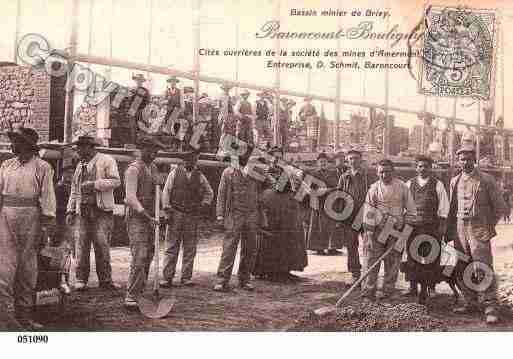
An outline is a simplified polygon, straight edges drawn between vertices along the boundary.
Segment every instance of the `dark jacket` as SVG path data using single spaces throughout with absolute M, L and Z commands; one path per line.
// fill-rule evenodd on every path
M 491 237 L 495 237 L 497 234 L 495 227 L 505 210 L 505 205 L 496 183 L 494 177 L 488 174 L 476 170 L 476 174 L 479 183 L 473 193 L 471 213 L 471 218 L 479 218 L 479 223 L 486 223 L 490 225 Z M 448 241 L 452 241 L 457 237 L 457 233 L 456 229 L 458 204 L 457 199 L 457 187 L 462 174 L 461 173 L 451 179 L 450 188 L 450 207 L 447 222 L 448 224 L 446 237 Z

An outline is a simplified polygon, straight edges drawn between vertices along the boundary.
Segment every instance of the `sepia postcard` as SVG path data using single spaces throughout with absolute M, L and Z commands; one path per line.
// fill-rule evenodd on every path
M 505 1 L 335 0 L 1 0 L 0 77 L 0 330 L 18 345 L 45 345 L 59 332 L 492 332 L 513 330 L 513 230 L 510 214 L 513 202 L 513 144 L 512 79 L 513 3 Z

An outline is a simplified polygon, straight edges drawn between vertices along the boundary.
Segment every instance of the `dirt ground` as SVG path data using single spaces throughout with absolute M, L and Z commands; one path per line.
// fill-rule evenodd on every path
M 218 293 L 211 290 L 215 280 L 215 273 L 221 252 L 222 233 L 202 230 L 193 279 L 197 285 L 193 287 L 178 287 L 171 289 L 162 289 L 162 295 L 176 297 L 176 304 L 168 317 L 156 320 L 147 319 L 137 312 L 129 312 L 122 307 L 130 259 L 128 247 L 112 248 L 113 280 L 124 288 L 117 292 L 108 292 L 97 288 L 97 277 L 92 266 L 90 289 L 82 293 L 73 293 L 68 304 L 62 309 L 50 306 L 38 308 L 38 318 L 47 326 L 45 330 L 69 331 L 269 331 L 302 330 L 301 321 L 314 309 L 335 303 L 338 298 L 348 287 L 345 283 L 349 281 L 351 275 L 346 272 L 346 255 L 326 256 L 308 255 L 309 265 L 300 275 L 305 280 L 292 284 L 272 283 L 254 279 L 255 292 L 246 292 L 235 288 L 231 293 Z M 429 300 L 427 307 L 428 315 L 443 322 L 448 331 L 504 331 L 513 329 L 513 316 L 509 306 L 501 306 L 502 322 L 495 327 L 488 327 L 479 315 L 454 315 L 451 310 L 454 306 L 449 287 L 441 283 L 437 288 L 437 295 Z M 499 236 L 494 239 L 495 266 L 500 287 L 511 287 L 513 283 L 513 225 L 498 225 Z M 415 301 L 398 296 L 386 301 L 391 305 Z M 399 288 L 406 288 L 407 284 L 400 275 Z M 237 284 L 235 275 L 231 284 Z M 351 300 L 358 301 L 357 294 Z

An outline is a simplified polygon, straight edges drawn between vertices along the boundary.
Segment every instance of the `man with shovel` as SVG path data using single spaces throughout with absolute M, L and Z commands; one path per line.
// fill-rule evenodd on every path
M 385 225 L 391 216 L 395 222 L 394 229 L 398 231 L 403 230 L 405 214 L 412 217 L 415 213 L 415 205 L 411 193 L 405 183 L 395 177 L 393 164 L 388 158 L 378 162 L 377 171 L 379 180 L 371 185 L 367 194 L 364 207 L 364 220 L 375 218 L 374 226 L 364 222 L 365 234 L 363 242 L 363 261 L 365 270 L 371 267 L 390 247 L 395 245 L 395 240 L 389 236 L 384 243 L 380 238 L 380 233 L 386 229 Z M 383 259 L 385 268 L 383 288 L 379 299 L 383 299 L 393 294 L 400 267 L 401 253 L 394 249 Z M 376 295 L 378 274 L 381 264 L 378 264 L 368 275 L 362 287 L 362 297 L 374 300 Z
M 184 164 L 173 168 L 168 175 L 163 192 L 162 201 L 163 207 L 171 224 L 168 227 L 166 235 L 167 246 L 163 272 L 164 280 L 159 286 L 167 288 L 172 287 L 180 248 L 183 245 L 181 285 L 192 286 L 193 267 L 196 254 L 198 238 L 197 228 L 200 214 L 205 211 L 212 201 L 214 197 L 213 191 L 207 179 L 196 166 L 200 151 L 187 152 L 184 158 Z
M 125 175 L 125 196 L 126 211 L 125 215 L 132 259 L 131 257 L 130 269 L 124 306 L 128 308 L 137 308 L 137 299 L 142 293 L 145 287 L 154 253 L 154 242 L 153 237 L 155 222 L 155 188 L 159 183 L 158 170 L 154 162 L 158 151 L 163 148 L 158 141 L 148 137 L 144 137 L 139 141 L 140 157 L 128 165 Z

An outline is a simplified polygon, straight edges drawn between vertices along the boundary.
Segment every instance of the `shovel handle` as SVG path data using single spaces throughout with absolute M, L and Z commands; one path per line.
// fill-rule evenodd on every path
M 376 266 L 380 264 L 381 261 L 385 258 L 395 249 L 395 245 L 391 245 L 359 278 L 342 296 L 337 302 L 334 307 L 339 307 L 342 303 L 344 299 L 346 299 L 361 282 L 366 279 L 366 278 Z
M 155 240 L 154 238 L 155 244 L 155 252 L 154 257 L 155 267 L 154 284 L 153 289 L 155 293 L 158 293 L 159 287 L 159 275 L 160 267 L 159 263 L 160 249 L 160 227 L 159 223 L 160 219 L 160 185 L 157 183 L 155 191 L 155 218 L 156 222 L 155 227 L 155 234 L 154 232 Z

